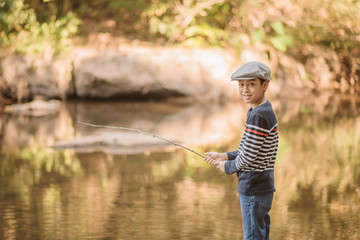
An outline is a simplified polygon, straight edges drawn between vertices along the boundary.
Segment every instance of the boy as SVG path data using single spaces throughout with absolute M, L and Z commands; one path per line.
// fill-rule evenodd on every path
M 236 173 L 238 178 L 238 186 L 237 190 L 239 194 L 242 217 L 244 240 L 258 240 L 269 239 L 270 221 L 270 217 L 269 212 L 272 206 L 273 194 L 275 192 L 274 183 L 274 166 L 277 152 L 278 140 L 277 121 L 271 103 L 265 99 L 265 94 L 269 84 L 271 71 L 267 66 L 259 62 L 248 62 L 233 73 L 231 79 L 239 82 L 239 92 L 244 102 L 252 105 L 248 111 L 244 134 L 239 147 L 237 151 L 223 153 L 211 152 L 205 153 L 206 156 L 205 161 L 216 166 L 223 172 L 230 174 Z

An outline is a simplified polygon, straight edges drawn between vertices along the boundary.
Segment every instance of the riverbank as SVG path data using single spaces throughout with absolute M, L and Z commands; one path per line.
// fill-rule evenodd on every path
M 181 98 L 199 102 L 210 101 L 224 102 L 237 98 L 237 91 L 229 82 L 229 77 L 234 70 L 244 62 L 255 60 L 264 62 L 272 68 L 272 80 L 269 92 L 273 97 L 288 96 L 303 98 L 312 92 L 321 92 L 327 90 L 333 90 L 355 94 L 359 92 L 360 86 L 360 68 L 359 53 L 355 52 L 351 55 L 340 53 L 326 47 L 308 45 L 290 49 L 285 53 L 275 50 L 272 46 L 259 43 L 249 44 L 239 53 L 229 49 L 213 48 L 188 48 L 177 46 L 168 46 L 152 45 L 137 41 L 127 41 L 100 34 L 89 36 L 87 40 L 74 41 L 78 44 L 67 54 L 59 56 L 53 56 L 50 52 L 37 55 L 8 55 L 1 60 L 1 83 L 0 88 L 2 103 L 21 102 L 31 101 L 35 98 L 50 99 L 65 99 L 69 98 L 88 99 L 111 99 L 134 100 Z

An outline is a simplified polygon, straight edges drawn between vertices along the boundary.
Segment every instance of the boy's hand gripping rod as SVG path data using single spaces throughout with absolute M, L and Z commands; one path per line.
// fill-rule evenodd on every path
M 196 154 L 204 158 L 206 158 L 207 157 L 199 153 L 194 150 L 180 144 L 176 142 L 169 140 L 157 135 L 139 130 L 137 129 L 129 128 L 114 126 L 99 125 L 87 123 L 79 121 L 77 122 L 80 124 L 85 125 L 93 127 L 102 128 L 107 128 L 124 130 L 137 132 L 140 133 L 154 137 L 158 138 L 165 141 L 177 146 L 178 146 Z

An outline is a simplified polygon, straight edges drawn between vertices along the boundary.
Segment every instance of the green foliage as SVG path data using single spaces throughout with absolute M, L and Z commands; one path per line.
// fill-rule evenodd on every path
M 255 29 L 251 35 L 251 38 L 252 42 L 261 42 L 265 41 L 266 37 L 266 31 L 265 33 L 264 29 L 256 29 L 256 31 Z
M 278 50 L 284 52 L 286 51 L 288 46 L 294 46 L 294 42 L 292 36 L 286 33 L 286 31 L 283 23 L 279 21 L 274 21 L 270 24 L 272 28 L 276 33 L 276 36 L 271 37 L 271 42 L 274 47 Z
M 285 33 L 285 28 L 282 22 L 278 21 L 274 21 L 270 23 L 271 26 L 274 31 L 279 35 L 284 35 Z
M 301 107 L 300 109 L 300 113 L 304 115 L 307 115 L 312 113 L 314 111 L 309 107 Z
M 241 45 L 241 38 L 237 37 L 241 34 L 249 35 L 253 43 L 260 42 L 271 44 L 275 49 L 284 52 L 290 47 L 306 43 L 327 45 L 333 48 L 350 49 L 360 45 L 355 36 L 359 36 L 359 29 L 356 24 L 360 19 L 358 12 L 360 8 L 359 3 L 350 1 L 340 1 L 320 0 L 296 2 L 289 1 L 287 6 L 267 1 L 253 1 L 245 0 L 241 1 L 229 0 L 197 1 L 163 1 L 159 0 L 150 4 L 142 13 L 142 19 L 149 24 L 149 34 L 155 38 L 162 38 L 171 43 L 182 43 L 188 45 L 202 45 L 235 46 Z M 282 15 L 274 15 L 273 12 L 281 12 Z M 262 11 L 258 11 L 261 6 Z
M 294 36 L 298 39 L 299 43 L 321 44 L 336 49 L 349 50 L 359 46 L 360 27 L 359 29 L 358 24 L 360 20 L 360 1 L 351 1 L 315 0 L 313 1 L 304 1 L 300 3 L 300 8 L 302 12 L 301 17 L 296 14 L 292 15 L 289 14 L 289 20 L 295 22 L 296 20 L 296 25 L 292 30 Z
M 56 16 L 52 16 L 45 22 L 41 23 L 37 20 L 37 16 L 34 10 L 26 4 L 25 5 L 23 0 L 7 0 L 1 4 L 0 21 L 1 32 L 0 35 L 0 43 L 3 48 L 11 47 L 14 50 L 21 53 L 34 53 L 46 51 L 54 51 L 55 54 L 59 53 L 67 49 L 71 44 L 70 38 L 77 32 L 80 21 L 74 14 L 70 12 L 63 16 L 57 19 Z
M 227 18 L 223 17 L 230 11 L 229 2 L 222 0 L 216 0 L 214 1 L 191 1 L 159 2 L 156 4 L 152 4 L 150 8 L 143 12 L 142 17 L 149 22 L 150 33 L 156 36 L 165 38 L 168 41 L 175 43 L 182 43 L 189 46 L 214 45 L 226 46 L 230 36 L 228 31 L 226 31 L 226 22 Z
M 256 29 L 251 35 L 251 38 L 252 42 L 269 42 L 272 44 L 274 48 L 280 51 L 285 52 L 289 46 L 294 46 L 294 40 L 292 36 L 287 33 L 285 26 L 281 21 L 273 21 L 269 23 L 270 27 L 267 27 L 265 24 L 263 28 Z M 269 29 L 268 33 L 266 30 Z
M 2 47 L 12 47 L 21 52 L 36 52 L 52 47 L 57 53 L 70 44 L 70 39 L 77 31 L 80 21 L 72 12 L 76 13 L 85 22 L 81 26 L 84 35 L 91 31 L 109 31 L 102 28 L 102 21 L 112 20 L 116 23 L 113 29 L 115 33 L 145 40 L 166 42 L 170 44 L 181 44 L 189 46 L 216 46 L 240 48 L 248 42 L 246 35 L 250 38 L 252 43 L 260 42 L 272 45 L 275 49 L 284 52 L 291 46 L 306 44 L 321 44 L 339 50 L 350 50 L 359 46 L 360 29 L 357 24 L 360 20 L 360 1 L 307 0 L 303 1 L 290 0 L 285 4 L 267 0 L 263 1 L 237 0 L 158 0 L 152 1 L 146 0 L 97 0 L 86 2 L 79 0 L 53 0 L 49 1 L 37 0 L 28 0 L 29 5 L 25 4 L 25 0 L 2 0 L 0 16 L 0 43 Z M 89 24 L 95 24 L 96 28 L 89 27 Z
M 184 30 L 184 36 L 188 39 L 184 42 L 186 43 L 195 38 L 199 38 L 199 41 L 204 40 L 206 39 L 209 45 L 217 45 L 222 43 L 225 44 L 229 36 L 228 35 L 224 30 L 220 29 L 214 28 L 207 24 L 201 24 L 203 25 L 199 25 L 191 26 Z

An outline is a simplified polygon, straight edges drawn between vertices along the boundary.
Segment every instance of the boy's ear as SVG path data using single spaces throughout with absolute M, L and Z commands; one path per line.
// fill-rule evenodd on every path
M 269 81 L 264 81 L 263 84 L 263 88 L 265 92 L 267 90 L 269 85 Z

